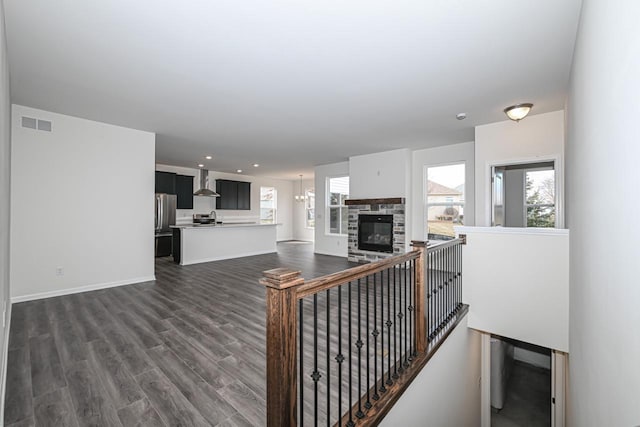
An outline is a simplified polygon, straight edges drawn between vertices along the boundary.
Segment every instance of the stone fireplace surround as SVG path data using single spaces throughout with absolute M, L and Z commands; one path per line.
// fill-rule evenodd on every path
M 356 199 L 346 200 L 345 203 L 348 207 L 348 260 L 354 262 L 367 263 L 387 258 L 405 252 L 405 198 L 381 198 L 379 199 Z M 393 253 L 384 253 L 372 251 L 360 250 L 358 247 L 358 217 L 359 213 L 366 214 L 393 215 Z

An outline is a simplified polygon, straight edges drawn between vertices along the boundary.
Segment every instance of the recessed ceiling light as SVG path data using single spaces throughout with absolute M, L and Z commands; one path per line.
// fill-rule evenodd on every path
M 204 166 L 204 164 L 198 164 L 198 167 L 203 168 Z
M 462 112 L 464 113 L 459 113 L 456 115 L 456 119 L 458 120 L 462 120 L 466 119 L 467 116 L 466 113 Z
M 211 160 L 212 158 L 212 156 L 208 155 L 204 157 L 206 158 L 204 159 Z
M 237 169 L 237 173 L 242 173 L 242 169 Z
M 257 167 L 255 168 L 259 167 L 259 164 L 255 163 L 254 165 L 253 163 L 253 167 Z

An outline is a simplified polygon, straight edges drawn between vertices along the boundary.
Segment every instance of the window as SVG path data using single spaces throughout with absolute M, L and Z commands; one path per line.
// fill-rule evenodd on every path
M 426 187 L 427 191 L 426 216 L 428 240 L 448 240 L 455 237 L 453 225 L 463 225 L 464 221 L 465 191 L 465 163 L 432 167 L 427 168 L 427 178 Z
M 526 198 L 525 202 L 526 214 L 526 227 L 544 227 L 551 228 L 555 227 L 555 175 L 553 169 L 545 169 L 543 170 L 527 170 L 525 174 L 525 192 Z
M 273 187 L 260 187 L 260 224 L 275 224 L 277 220 L 277 190 Z
M 347 234 L 348 214 L 348 209 L 345 204 L 345 200 L 349 197 L 349 176 L 342 177 L 327 178 L 327 213 L 329 234 Z
M 315 228 L 315 189 L 305 189 L 305 224 L 306 228 Z

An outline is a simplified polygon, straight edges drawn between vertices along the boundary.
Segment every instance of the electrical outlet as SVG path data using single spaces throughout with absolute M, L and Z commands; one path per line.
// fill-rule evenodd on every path
M 56 270 L 56 276 L 63 276 L 64 274 L 64 272 L 63 267 L 57 267 Z

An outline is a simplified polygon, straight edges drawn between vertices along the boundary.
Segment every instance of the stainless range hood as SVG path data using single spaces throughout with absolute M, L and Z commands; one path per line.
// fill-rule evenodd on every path
M 200 189 L 194 192 L 194 196 L 218 197 L 221 195 L 213 191 L 208 188 L 208 179 L 209 171 L 206 169 L 200 169 Z

